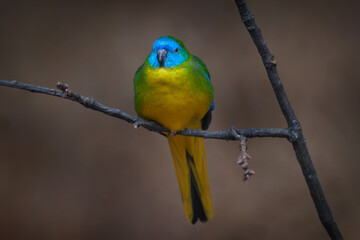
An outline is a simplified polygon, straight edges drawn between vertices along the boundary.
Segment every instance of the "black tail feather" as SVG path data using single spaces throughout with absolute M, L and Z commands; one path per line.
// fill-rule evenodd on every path
M 190 167 L 191 187 L 192 209 L 193 207 L 193 218 L 191 222 L 193 224 L 195 224 L 198 220 L 198 219 L 202 222 L 206 222 L 208 219 L 206 215 L 200 198 L 199 193 L 198 187 L 193 173 L 191 167 Z M 191 155 L 187 152 L 186 154 L 190 165 L 190 161 L 195 167 L 194 161 Z

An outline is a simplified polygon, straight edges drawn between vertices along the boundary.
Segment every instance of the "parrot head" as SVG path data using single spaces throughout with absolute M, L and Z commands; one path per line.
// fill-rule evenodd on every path
M 161 37 L 154 42 L 152 51 L 149 56 L 148 59 L 149 64 L 154 68 L 164 67 L 165 68 L 172 68 L 177 66 L 181 64 L 188 59 L 189 54 L 181 40 L 168 36 L 164 36 L 166 37 Z

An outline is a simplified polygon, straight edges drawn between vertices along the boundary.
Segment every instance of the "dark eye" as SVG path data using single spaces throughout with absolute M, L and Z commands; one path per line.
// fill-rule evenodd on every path
M 176 54 L 178 52 L 178 48 L 177 47 L 174 51 Z

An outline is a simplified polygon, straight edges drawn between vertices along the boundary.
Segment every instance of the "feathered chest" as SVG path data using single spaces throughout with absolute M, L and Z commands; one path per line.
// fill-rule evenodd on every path
M 200 121 L 202 117 L 206 114 L 212 102 L 212 93 L 202 85 L 202 81 L 207 81 L 205 77 L 199 76 L 185 68 L 178 67 L 170 69 L 162 68 L 153 69 L 153 68 L 142 69 L 140 73 L 139 77 L 135 77 L 135 107 L 137 112 L 141 117 L 158 122 L 168 128 L 175 131 L 180 130 L 186 127 L 194 121 Z

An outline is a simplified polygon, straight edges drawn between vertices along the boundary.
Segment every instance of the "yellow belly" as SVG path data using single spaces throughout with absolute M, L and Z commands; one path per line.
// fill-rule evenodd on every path
M 147 91 L 143 91 L 139 97 L 141 98 L 140 108 L 138 111 L 139 115 L 144 118 L 155 121 L 174 131 L 178 131 L 187 127 L 190 128 L 199 128 L 201 119 L 206 113 L 208 111 L 211 104 L 211 98 L 208 93 L 200 91 L 194 87 L 190 80 L 180 76 L 187 76 L 181 72 L 185 70 L 180 68 L 179 69 L 171 71 L 161 68 L 159 68 L 148 74 L 147 83 L 148 87 Z

